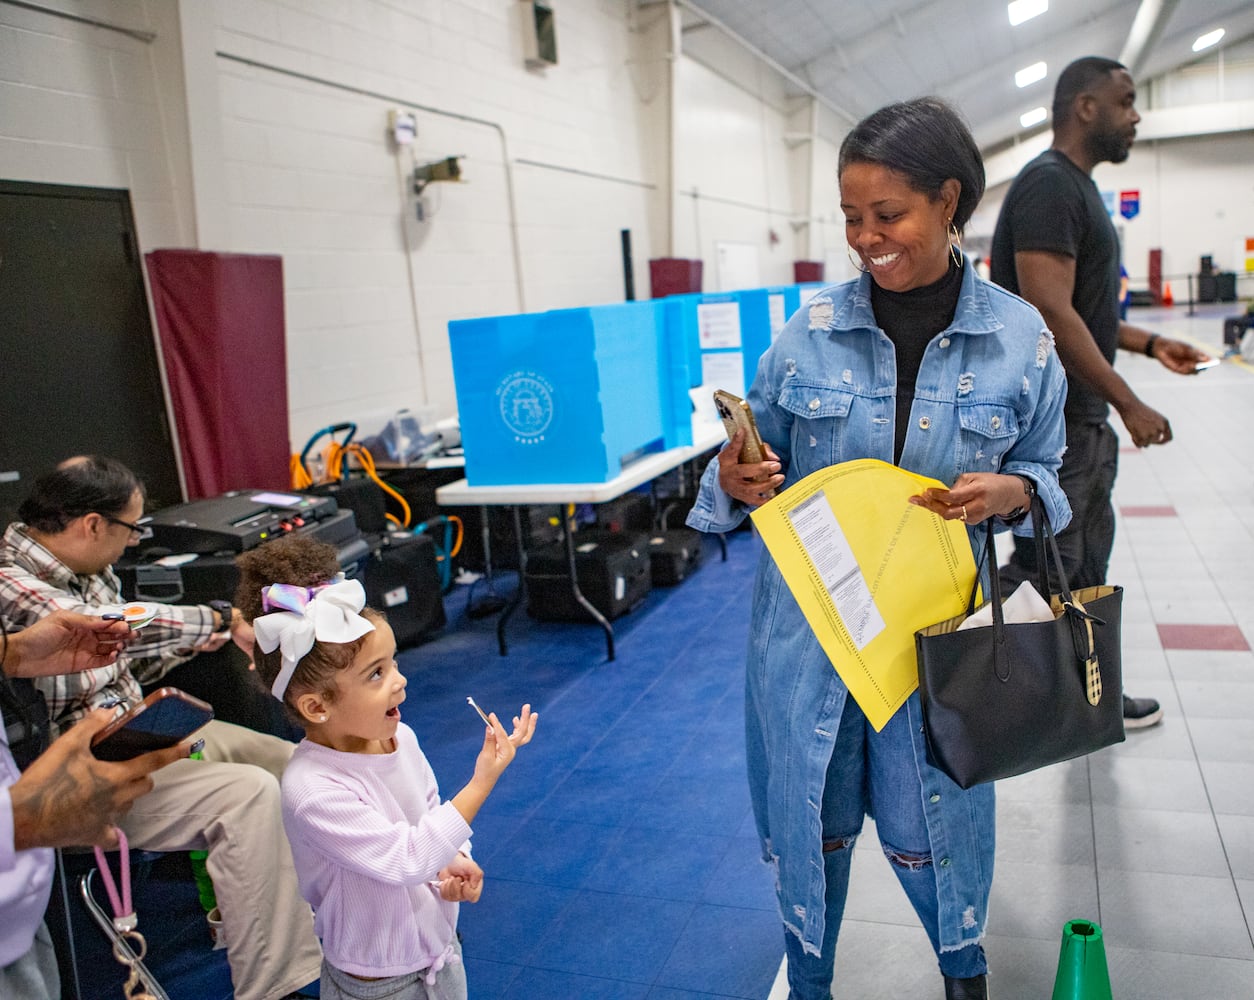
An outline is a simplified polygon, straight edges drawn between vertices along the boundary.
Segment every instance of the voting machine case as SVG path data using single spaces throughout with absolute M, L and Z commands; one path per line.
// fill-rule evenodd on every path
M 577 579 L 581 593 L 606 619 L 613 620 L 631 611 L 642 603 L 651 588 L 651 574 L 647 534 L 612 532 L 599 529 L 585 529 L 574 536 Z M 565 541 L 541 547 L 528 554 L 526 575 L 527 611 L 534 618 L 547 621 L 593 621 L 592 617 L 576 600 L 572 591 Z
M 687 528 L 677 528 L 653 533 L 648 540 L 652 586 L 673 586 L 678 584 L 699 568 L 703 560 L 703 536 L 699 531 Z
M 393 630 L 399 649 L 411 646 L 427 638 L 444 627 L 446 619 L 434 542 L 430 537 L 406 532 L 389 532 L 379 536 L 370 536 L 372 548 L 361 569 L 361 577 L 366 591 L 367 605 L 383 613 Z

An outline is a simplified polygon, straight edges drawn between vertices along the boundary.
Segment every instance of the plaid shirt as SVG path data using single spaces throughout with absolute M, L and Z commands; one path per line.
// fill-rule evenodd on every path
M 140 684 L 151 683 L 193 655 L 191 649 L 213 635 L 214 614 L 207 606 L 160 606 L 156 617 L 110 666 L 34 680 L 47 699 L 54 737 L 95 709 L 114 699 L 126 707 L 143 699 Z M 99 574 L 77 575 L 29 535 L 23 523 L 10 524 L 0 543 L 0 612 L 8 628 L 19 629 L 30 625 L 55 610 L 64 609 L 93 615 L 123 603 L 119 579 L 110 568 Z

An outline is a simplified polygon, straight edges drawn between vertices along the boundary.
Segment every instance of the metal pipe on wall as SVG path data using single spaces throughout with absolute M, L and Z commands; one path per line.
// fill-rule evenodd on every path
M 493 121 L 416 102 L 402 96 L 387 94 L 244 57 L 219 50 L 215 54 L 220 58 L 265 71 L 396 105 L 493 129 L 499 136 L 504 168 L 513 262 L 516 281 L 518 313 L 526 312 L 522 266 L 513 175 L 513 162 L 509 154 L 507 135 L 502 125 Z

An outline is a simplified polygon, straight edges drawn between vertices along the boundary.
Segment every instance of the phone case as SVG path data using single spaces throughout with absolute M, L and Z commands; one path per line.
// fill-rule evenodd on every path
M 210 705 L 177 689 L 166 687 L 157 690 L 96 734 L 91 743 L 92 754 L 99 760 L 124 761 L 150 751 L 176 745 L 209 722 L 215 713 Z
M 764 448 L 751 410 L 746 402 L 733 394 L 722 390 L 715 390 L 714 400 L 729 440 L 741 429 L 746 431 L 739 458 L 742 464 L 758 463 L 766 460 Z

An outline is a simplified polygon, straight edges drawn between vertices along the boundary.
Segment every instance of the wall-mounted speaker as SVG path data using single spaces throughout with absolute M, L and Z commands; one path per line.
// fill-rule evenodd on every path
M 524 55 L 527 66 L 532 68 L 556 65 L 558 61 L 557 54 L 555 16 L 552 7 L 538 0 L 520 0 L 524 46 Z

